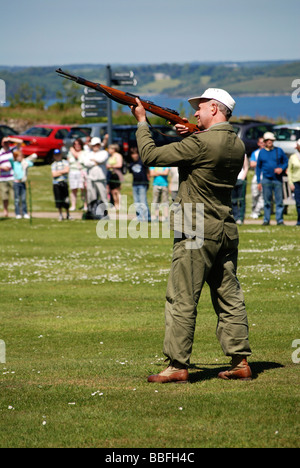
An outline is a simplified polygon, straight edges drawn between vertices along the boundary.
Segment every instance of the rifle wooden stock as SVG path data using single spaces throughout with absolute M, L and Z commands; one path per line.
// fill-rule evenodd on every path
M 158 106 L 152 102 L 147 100 L 142 100 L 139 96 L 97 83 L 85 79 L 68 73 L 59 68 L 55 71 L 61 76 L 71 80 L 79 84 L 96 90 L 97 91 L 102 93 L 114 101 L 123 105 L 136 106 L 136 98 L 140 99 L 141 102 L 146 111 L 163 118 L 175 125 L 176 124 L 181 124 L 187 127 L 190 133 L 198 132 L 199 128 L 194 124 L 187 122 L 174 110 Z

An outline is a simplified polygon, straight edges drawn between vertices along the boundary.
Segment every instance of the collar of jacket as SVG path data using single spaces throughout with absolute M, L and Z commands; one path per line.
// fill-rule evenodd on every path
M 195 132 L 195 134 L 198 134 L 205 133 L 212 130 L 222 130 L 227 129 L 225 130 L 230 130 L 234 131 L 232 126 L 231 125 L 228 121 L 224 121 L 226 122 L 222 122 L 214 124 L 207 129 L 201 130 L 198 131 L 200 132 Z

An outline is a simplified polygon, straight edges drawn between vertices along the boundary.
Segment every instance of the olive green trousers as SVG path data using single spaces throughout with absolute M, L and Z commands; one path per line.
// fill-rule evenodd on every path
M 165 312 L 165 335 L 163 352 L 171 362 L 175 361 L 183 366 L 189 366 L 195 331 L 198 304 L 203 286 L 205 282 L 209 285 L 212 303 L 218 319 L 216 334 L 225 355 L 232 356 L 237 354 L 247 356 L 251 354 L 248 337 L 248 322 L 243 293 L 236 275 L 238 251 L 238 239 L 231 239 L 224 234 L 221 241 L 205 240 L 200 248 L 189 248 L 194 241 L 184 238 L 175 238 L 174 243 L 172 264 L 167 288 Z

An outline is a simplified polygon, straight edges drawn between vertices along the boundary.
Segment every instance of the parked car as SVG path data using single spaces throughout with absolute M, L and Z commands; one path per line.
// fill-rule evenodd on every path
M 17 131 L 10 127 L 6 125 L 0 125 L 0 144 L 3 138 L 7 136 L 15 136 L 19 133 Z
M 37 125 L 30 128 L 22 134 L 14 135 L 23 140 L 22 151 L 25 157 L 26 157 L 33 153 L 37 153 L 38 159 L 48 164 L 52 161 L 53 153 L 54 149 L 61 149 L 63 144 L 63 140 L 67 135 L 71 128 L 71 125 Z
M 62 149 L 65 158 L 66 157 L 71 146 L 76 138 L 80 138 L 84 143 L 87 136 L 94 137 L 100 137 L 102 141 L 105 134 L 107 134 L 107 123 L 100 123 L 98 124 L 92 124 L 80 125 L 72 127 L 65 139 Z M 129 158 L 129 152 L 130 148 L 137 146 L 135 133 L 136 135 L 137 125 L 113 125 L 113 130 L 112 139 L 113 143 L 118 143 L 120 146 L 120 150 L 123 155 L 125 160 Z M 161 125 L 155 125 L 149 128 L 158 147 L 174 141 L 179 141 L 180 138 L 177 136 L 175 131 L 172 127 Z
M 130 161 L 130 148 L 137 146 L 136 136 L 137 126 L 135 125 L 115 125 L 113 128 L 113 135 L 112 140 L 120 145 L 121 151 L 123 155 L 125 160 Z M 149 127 L 154 140 L 156 146 L 162 146 L 169 143 L 181 140 L 181 138 L 177 136 L 176 132 L 173 127 L 165 125 L 154 125 Z
M 72 126 L 71 128 L 65 137 L 63 141 L 63 145 L 61 149 L 64 157 L 66 158 L 70 148 L 75 140 L 75 139 L 80 138 L 84 142 L 86 141 L 86 137 L 90 136 L 91 138 L 98 137 L 102 140 L 104 136 L 107 132 L 107 125 L 108 124 L 104 123 L 94 124 L 88 124 Z
M 290 124 L 278 125 L 274 127 L 273 131 L 275 135 L 276 139 L 274 146 L 280 147 L 285 153 L 288 157 L 296 151 L 295 146 L 296 148 L 296 141 L 300 139 L 300 122 L 295 122 Z
M 248 157 L 250 156 L 253 151 L 257 149 L 257 141 L 259 137 L 263 136 L 264 133 L 268 131 L 273 131 L 274 124 L 257 120 L 251 119 L 245 119 L 240 122 L 230 122 L 234 129 L 237 135 L 241 138 L 245 145 L 246 149 L 246 153 Z

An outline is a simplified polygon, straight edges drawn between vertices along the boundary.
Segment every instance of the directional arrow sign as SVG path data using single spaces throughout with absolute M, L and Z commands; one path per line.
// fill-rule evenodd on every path
M 101 102 L 97 103 L 83 103 L 81 104 L 81 108 L 82 110 L 91 109 L 100 109 L 98 110 L 106 109 L 106 102 Z
M 83 91 L 85 95 L 86 94 L 91 94 L 98 93 L 100 92 L 92 88 L 84 87 Z
M 115 79 L 128 79 L 128 78 L 132 79 L 134 76 L 134 72 L 132 71 L 128 71 L 130 72 L 117 72 L 113 73 L 112 77 L 113 81 Z
M 112 84 L 122 86 L 128 85 L 129 86 L 136 86 L 137 84 L 137 80 L 135 79 L 130 79 L 123 78 L 119 79 L 113 79 L 111 80 Z
M 83 118 L 90 117 L 104 117 L 106 116 L 106 112 L 103 108 L 103 110 L 93 111 L 83 111 L 82 110 L 81 115 Z
M 107 97 L 103 95 L 82 95 L 81 97 L 81 101 L 84 102 L 107 102 Z

